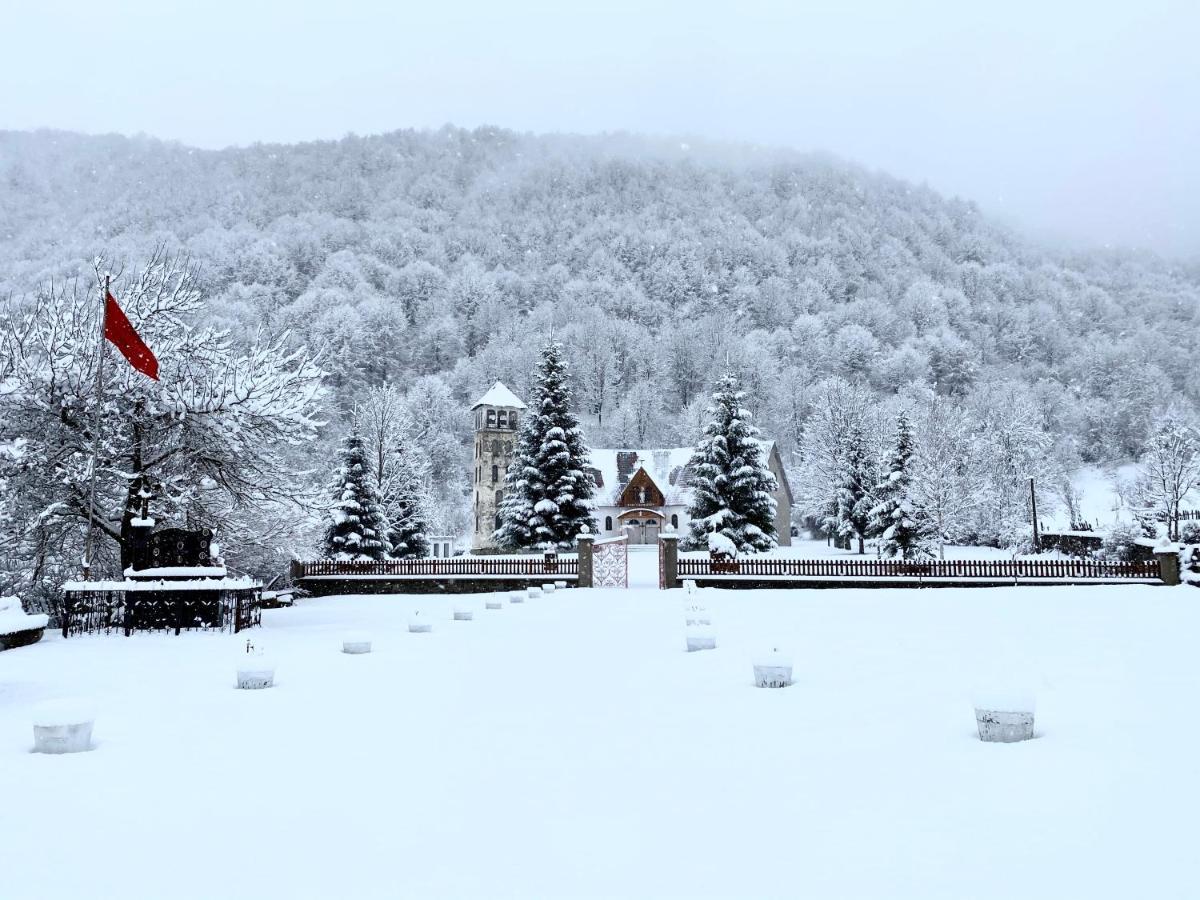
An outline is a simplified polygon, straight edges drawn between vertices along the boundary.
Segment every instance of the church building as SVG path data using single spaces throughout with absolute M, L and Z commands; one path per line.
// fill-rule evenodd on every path
M 663 449 L 591 449 L 591 474 L 595 483 L 595 517 L 601 538 L 627 535 L 632 543 L 655 543 L 664 526 L 686 534 L 689 522 L 687 511 L 691 504 L 692 447 Z M 471 547 L 473 551 L 494 550 L 493 532 L 498 526 L 498 509 L 503 498 L 504 480 L 527 406 L 502 383 L 497 381 L 474 405 L 474 445 L 473 498 L 474 529 Z M 790 520 L 793 497 L 777 446 L 771 440 L 760 442 L 766 461 L 778 484 L 775 491 L 777 541 L 783 547 L 791 544 Z
M 688 512 L 692 502 L 693 447 L 662 449 L 591 449 L 592 475 L 596 484 L 595 514 L 600 534 L 603 538 L 627 534 L 632 544 L 655 543 L 664 526 L 686 534 L 690 523 Z M 776 536 L 780 546 L 791 544 L 790 520 L 793 498 L 777 446 L 773 441 L 760 441 L 766 463 L 778 482 L 773 495 L 776 502 Z

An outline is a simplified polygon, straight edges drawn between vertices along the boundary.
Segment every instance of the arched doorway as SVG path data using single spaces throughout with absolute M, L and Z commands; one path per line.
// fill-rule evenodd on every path
M 649 509 L 633 509 L 618 515 L 618 522 L 623 533 L 628 536 L 630 544 L 656 544 L 664 522 L 663 516 Z

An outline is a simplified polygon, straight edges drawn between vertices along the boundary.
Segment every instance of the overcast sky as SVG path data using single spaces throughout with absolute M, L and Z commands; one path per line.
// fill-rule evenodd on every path
M 6 5 L 0 69 L 0 128 L 52 127 L 90 132 L 146 133 L 204 147 L 377 133 L 402 127 L 495 124 L 519 130 L 589 132 L 616 130 L 708 136 L 826 151 L 978 201 L 983 208 L 1032 232 L 1091 243 L 1144 246 L 1171 254 L 1200 256 L 1200 0 L 1005 0 L 998 2 L 896 0 L 762 3 L 538 2 L 338 0 L 319 3 L 192 0 L 39 0 Z

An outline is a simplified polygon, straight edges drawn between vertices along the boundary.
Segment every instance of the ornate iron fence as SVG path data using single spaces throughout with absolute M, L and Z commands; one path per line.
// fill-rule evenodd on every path
M 261 624 L 261 588 L 255 587 L 212 590 L 103 590 L 67 590 L 60 601 L 55 602 L 53 611 L 65 638 L 72 635 L 119 632 L 128 635 L 136 631 L 159 631 L 210 630 L 236 632 Z

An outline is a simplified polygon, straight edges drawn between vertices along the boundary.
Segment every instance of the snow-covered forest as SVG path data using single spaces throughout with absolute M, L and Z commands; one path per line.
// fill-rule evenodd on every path
M 329 471 L 353 410 L 381 389 L 402 394 L 404 417 L 430 488 L 431 528 L 459 532 L 465 527 L 470 401 L 497 378 L 527 397 L 545 337 L 564 343 L 578 413 L 590 446 L 685 446 L 699 441 L 712 388 L 726 365 L 736 371 L 759 430 L 778 442 L 796 491 L 798 515 L 820 522 L 836 504 L 846 476 L 844 434 L 861 435 L 862 483 L 874 484 L 887 464 L 899 412 L 906 409 L 914 432 L 912 489 L 942 528 L 965 539 L 1000 541 L 1025 517 L 1025 482 L 1035 476 L 1054 502 L 1073 503 L 1067 475 L 1077 464 L 1125 461 L 1143 454 L 1164 411 L 1190 419 L 1200 400 L 1200 376 L 1190 338 L 1200 323 L 1200 266 L 1117 252 L 1069 252 L 1039 247 L 991 221 L 970 203 L 825 157 L 635 137 L 530 136 L 497 129 L 446 129 L 306 144 L 203 151 L 150 139 L 48 132 L 0 134 L 0 300 L 10 318 L 29 312 L 77 276 L 86 291 L 97 255 L 132 272 L 159 253 L 190 257 L 188 304 L 178 315 L 191 326 L 227 331 L 212 351 L 230 359 L 248 348 L 271 348 L 264 366 L 304 384 L 304 400 L 290 413 L 294 434 L 269 435 L 287 447 L 284 484 L 254 485 L 289 520 L 297 516 L 281 494 L 313 492 Z M 229 444 L 228 453 L 272 455 L 251 435 Z M 15 392 L 14 362 L 0 358 L 0 384 Z M 281 552 L 304 536 L 284 528 L 272 546 Z M 329 373 L 321 392 L 310 384 L 313 364 Z M 286 362 L 302 346 L 318 355 Z

